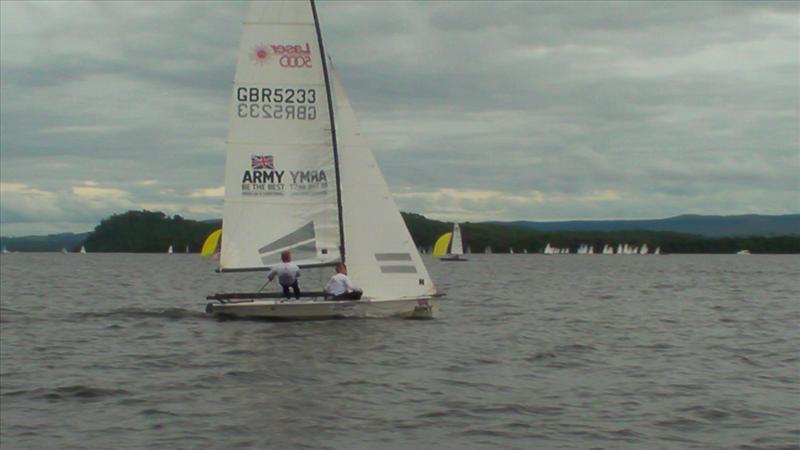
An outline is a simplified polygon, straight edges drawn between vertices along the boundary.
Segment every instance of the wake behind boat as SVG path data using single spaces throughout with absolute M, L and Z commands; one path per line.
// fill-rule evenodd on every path
M 342 317 L 384 317 L 429 318 L 434 314 L 437 291 L 412 240 L 371 151 L 361 133 L 354 111 L 335 72 L 327 64 L 314 1 L 253 2 L 245 18 L 233 90 L 233 98 L 226 152 L 225 196 L 219 272 L 268 271 L 284 251 L 290 250 L 303 274 L 304 289 L 313 277 L 305 274 L 323 270 L 323 277 L 332 275 L 334 266 L 346 262 L 351 280 L 364 292 L 360 300 L 328 301 L 320 290 L 304 293 L 299 300 L 286 300 L 280 293 L 242 292 L 212 294 L 206 312 L 217 315 L 277 319 L 322 319 Z

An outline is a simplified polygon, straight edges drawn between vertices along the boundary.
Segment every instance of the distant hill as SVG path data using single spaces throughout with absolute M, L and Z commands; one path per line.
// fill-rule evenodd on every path
M 642 220 L 565 221 L 549 222 L 518 221 L 504 222 L 493 222 L 539 231 L 624 231 L 628 230 L 663 231 L 692 234 L 713 237 L 800 235 L 800 213 L 789 215 L 747 215 L 725 216 L 697 215 L 683 215 L 664 219 Z
M 65 249 L 71 252 L 77 251 L 90 233 L 65 233 L 40 236 L 6 237 L 0 237 L 0 247 L 4 248 L 12 252 L 16 251 L 25 252 L 56 252 Z
M 178 215 L 170 217 L 162 212 L 145 211 L 129 211 L 123 214 L 116 214 L 102 221 L 87 238 L 85 243 L 87 251 L 94 252 L 122 252 L 145 253 L 165 253 L 169 247 L 173 247 L 175 252 L 199 252 L 206 237 L 216 228 L 215 224 L 185 219 Z
M 632 246 L 648 245 L 651 250 L 659 246 L 663 253 L 734 253 L 745 248 L 754 253 L 800 253 L 800 215 L 770 216 L 749 215 L 743 216 L 708 216 L 686 215 L 660 220 L 537 222 L 530 221 L 465 223 L 461 226 L 465 247 L 477 252 L 490 248 L 495 252 L 540 252 L 548 244 L 575 252 L 578 247 L 589 244 L 598 250 L 606 245 L 628 244 Z M 15 238 L 0 238 L 1 245 L 11 251 L 76 251 L 84 244 L 88 252 L 142 252 L 163 253 L 171 244 L 178 253 L 188 247 L 191 252 L 198 252 L 207 235 L 220 227 L 221 219 L 197 221 L 184 219 L 179 216 L 170 217 L 161 212 L 129 211 L 106 218 L 90 233 L 67 233 L 44 236 L 30 236 Z M 415 213 L 401 213 L 415 243 L 421 249 L 430 249 L 438 236 L 452 229 L 452 223 L 432 220 Z

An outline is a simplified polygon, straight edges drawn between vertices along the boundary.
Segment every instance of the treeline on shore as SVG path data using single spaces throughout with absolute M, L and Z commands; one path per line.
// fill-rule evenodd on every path
M 745 249 L 753 253 L 782 254 L 800 254 L 800 236 L 760 236 L 713 238 L 690 234 L 656 231 L 632 230 L 605 232 L 577 231 L 537 231 L 509 225 L 490 223 L 473 223 L 467 222 L 460 224 L 465 249 L 470 248 L 473 253 L 482 253 L 489 246 L 494 253 L 507 253 L 512 249 L 516 252 L 541 253 L 548 243 L 553 247 L 568 249 L 574 254 L 581 245 L 592 245 L 597 253 L 606 245 L 628 244 L 637 248 L 645 244 L 652 250 L 660 246 L 661 253 L 686 253 L 731 254 Z M 430 249 L 440 235 L 452 230 L 453 224 L 429 219 L 419 214 L 403 213 L 403 216 L 417 246 L 423 249 Z
M 199 253 L 202 245 L 208 235 L 220 227 L 220 222 L 204 222 L 185 219 L 178 215 L 170 217 L 162 212 L 145 211 L 129 211 L 123 214 L 117 214 L 103 220 L 87 238 L 83 245 L 90 252 L 165 253 L 172 246 L 175 252 L 185 252 L 187 248 L 192 253 Z
M 476 253 L 483 253 L 488 246 L 495 253 L 507 253 L 512 249 L 516 252 L 541 253 L 548 243 L 554 247 L 568 249 L 573 253 L 582 245 L 592 245 L 597 253 L 606 245 L 626 244 L 637 247 L 646 244 L 651 250 L 660 247 L 662 253 L 695 253 L 730 254 L 745 249 L 753 253 L 782 254 L 800 254 L 800 235 L 710 238 L 698 235 L 669 232 L 633 230 L 605 232 L 577 231 L 538 231 L 506 224 L 465 222 L 461 224 L 464 246 Z M 76 251 L 83 245 L 88 252 L 165 253 L 171 245 L 176 253 L 198 253 L 207 236 L 221 226 L 221 220 L 199 221 L 185 219 L 177 215 L 171 217 L 163 213 L 143 210 L 116 214 L 104 220 L 80 242 L 74 239 L 80 235 L 68 234 L 54 236 L 68 236 L 70 240 L 62 241 L 55 240 L 48 245 L 43 245 L 43 237 L 30 237 L 33 247 L 26 247 L 22 238 L 4 238 L 4 243 L 10 251 L 57 251 L 63 248 L 69 251 Z M 421 249 L 430 249 L 440 235 L 452 230 L 453 223 L 432 220 L 416 213 L 402 213 L 415 244 Z

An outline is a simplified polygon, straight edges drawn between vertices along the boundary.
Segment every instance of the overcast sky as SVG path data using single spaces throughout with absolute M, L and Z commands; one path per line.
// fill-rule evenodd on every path
M 319 1 L 318 6 L 325 41 L 400 208 L 444 220 L 538 220 L 660 218 L 680 214 L 800 213 L 800 3 L 692 2 L 391 2 Z M 1 2 L 0 7 L 0 215 L 3 236 L 91 230 L 103 217 L 133 209 L 149 209 L 196 219 L 221 218 L 225 135 L 245 2 Z

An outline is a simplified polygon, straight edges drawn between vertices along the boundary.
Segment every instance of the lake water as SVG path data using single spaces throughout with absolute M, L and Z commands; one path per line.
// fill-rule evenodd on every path
M 25 448 L 124 449 L 162 448 L 503 449 L 559 448 L 770 449 L 800 448 L 800 256 L 715 256 L 703 255 L 613 256 L 473 255 L 466 264 L 425 260 L 437 287 L 446 292 L 437 320 L 362 319 L 307 322 L 219 321 L 203 314 L 206 293 L 259 289 L 264 274 L 220 275 L 213 273 L 214 262 L 196 255 L 50 254 L 13 254 L 0 257 L 0 445 L 4 450 Z

